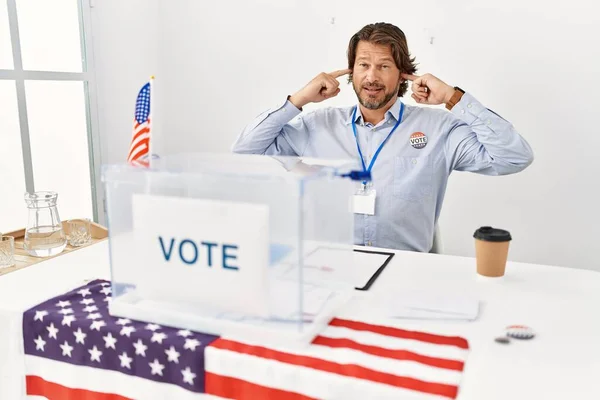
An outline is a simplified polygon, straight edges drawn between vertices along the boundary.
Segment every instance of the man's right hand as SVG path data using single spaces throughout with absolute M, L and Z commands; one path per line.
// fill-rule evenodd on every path
M 299 109 L 310 103 L 317 103 L 336 96 L 340 91 L 338 78 L 348 74 L 352 72 L 351 69 L 345 69 L 332 72 L 333 73 L 321 73 L 314 78 L 303 88 L 290 97 L 289 101 Z

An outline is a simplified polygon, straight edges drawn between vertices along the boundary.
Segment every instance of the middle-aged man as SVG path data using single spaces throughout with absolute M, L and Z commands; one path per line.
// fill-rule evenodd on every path
M 417 75 L 414 60 L 410 55 L 404 33 L 396 26 L 384 23 L 366 25 L 350 39 L 347 53 L 349 69 L 328 73 L 320 73 L 303 88 L 276 107 L 261 114 L 245 128 L 233 145 L 233 151 L 239 153 L 344 159 L 360 159 L 364 169 L 371 171 L 373 180 L 357 190 L 362 199 L 355 208 L 355 244 L 424 252 L 429 252 L 432 247 L 435 225 L 440 213 L 449 175 L 453 170 L 474 172 L 487 175 L 506 175 L 521 171 L 533 162 L 532 149 L 509 122 L 485 107 L 469 93 L 447 84 L 431 74 Z M 305 104 L 317 103 L 336 96 L 340 91 L 338 78 L 348 74 L 358 99 L 358 105 L 347 107 L 330 107 L 302 113 Z M 447 110 L 406 105 L 400 99 L 408 90 L 408 81 L 412 81 L 412 98 L 419 104 L 436 105 L 445 104 Z

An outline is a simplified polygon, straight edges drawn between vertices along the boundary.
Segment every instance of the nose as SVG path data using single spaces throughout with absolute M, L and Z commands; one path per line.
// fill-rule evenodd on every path
M 370 66 L 368 70 L 366 71 L 366 75 L 365 77 L 367 82 L 369 83 L 373 83 L 378 81 L 378 73 L 377 69 L 373 66 Z

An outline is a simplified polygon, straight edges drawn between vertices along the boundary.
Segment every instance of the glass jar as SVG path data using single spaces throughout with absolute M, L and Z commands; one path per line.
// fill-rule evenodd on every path
M 57 255 L 62 252 L 67 243 L 66 236 L 63 230 L 57 207 L 57 200 L 58 194 L 54 192 L 40 191 L 42 192 L 28 193 L 25 194 L 25 201 L 29 210 L 28 224 L 26 230 L 24 241 L 24 248 L 30 255 L 38 257 L 45 257 Z

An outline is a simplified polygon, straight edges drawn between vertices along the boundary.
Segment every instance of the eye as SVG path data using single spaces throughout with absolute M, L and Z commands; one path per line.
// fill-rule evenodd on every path
M 359 66 L 365 68 L 363 67 L 367 67 L 367 64 L 365 63 L 359 63 Z
M 383 65 L 382 68 L 384 69 L 388 69 L 389 67 L 389 65 Z

